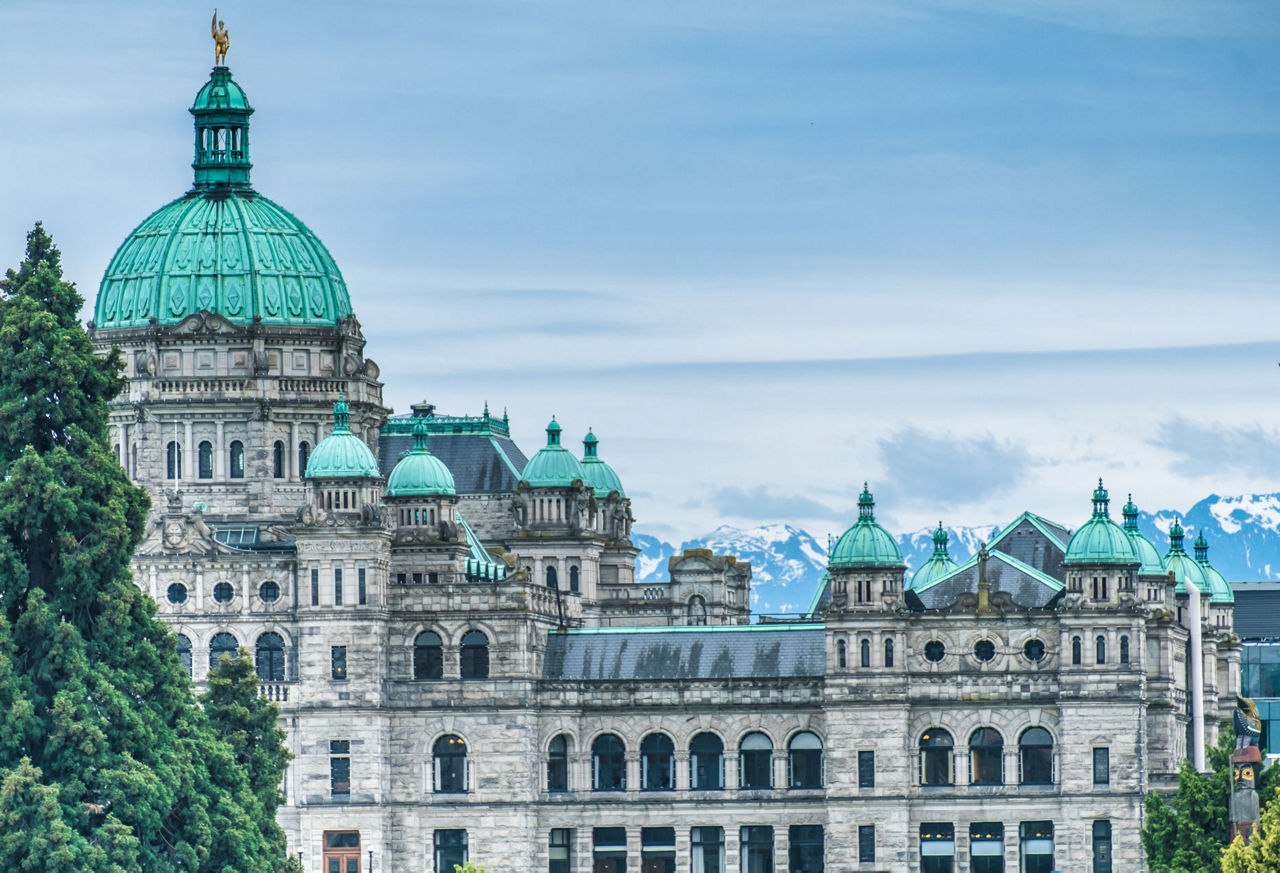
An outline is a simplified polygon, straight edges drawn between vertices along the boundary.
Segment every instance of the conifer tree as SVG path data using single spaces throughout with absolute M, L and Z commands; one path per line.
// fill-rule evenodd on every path
M 1222 856 L 1221 865 L 1222 873 L 1272 873 L 1280 868 L 1280 804 L 1277 800 L 1277 792 L 1273 791 L 1268 795 L 1259 795 L 1264 801 L 1260 814 L 1258 825 L 1247 845 L 1239 836 L 1233 841 Z
M 285 860 L 265 837 L 264 810 L 232 750 L 217 734 L 196 702 L 175 651 L 174 638 L 155 617 L 155 606 L 129 578 L 129 558 L 141 537 L 148 507 L 146 493 L 132 485 L 108 448 L 108 402 L 123 386 L 119 356 L 99 357 L 77 319 L 82 301 L 74 286 L 62 280 L 59 252 L 38 223 L 27 237 L 26 258 L 0 280 L 0 584 L 0 870 L 135 873 L 276 873 Z

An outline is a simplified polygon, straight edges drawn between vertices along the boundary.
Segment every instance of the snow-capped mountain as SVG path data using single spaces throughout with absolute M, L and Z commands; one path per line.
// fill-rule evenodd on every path
M 1184 546 L 1189 553 L 1196 535 L 1203 532 L 1210 547 L 1208 555 L 1211 564 L 1230 581 L 1280 580 L 1280 494 L 1227 496 L 1211 495 L 1197 502 L 1188 511 L 1164 510 L 1152 514 L 1140 513 L 1139 528 L 1157 547 L 1162 554 L 1168 550 L 1168 527 L 1177 518 L 1185 531 Z

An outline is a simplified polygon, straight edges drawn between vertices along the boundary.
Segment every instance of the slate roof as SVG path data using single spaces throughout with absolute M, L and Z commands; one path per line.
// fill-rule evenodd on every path
M 991 551 L 987 560 L 986 575 L 992 593 L 999 591 L 1006 592 L 1018 605 L 1028 608 L 1049 606 L 1064 588 L 1061 582 L 1002 552 Z M 951 606 L 961 594 L 978 592 L 979 558 L 975 556 L 954 571 L 922 589 L 908 592 L 917 598 L 921 607 L 928 609 L 939 609 Z
M 629 680 L 820 677 L 825 674 L 825 629 L 818 624 L 789 624 L 722 627 L 577 629 L 549 634 L 542 678 L 554 680 Z
M 493 493 L 512 493 L 528 460 L 511 438 L 490 433 L 461 433 L 457 434 L 431 434 L 428 441 L 429 450 L 449 468 L 458 494 Z M 399 459 L 413 448 L 413 437 L 409 434 L 384 434 L 380 436 L 379 466 L 384 476 L 388 475 Z
M 1061 582 L 1065 582 L 1065 569 L 1062 564 L 1071 536 L 1069 530 L 1061 525 L 1029 512 L 1024 512 L 994 537 L 988 544 L 988 550 L 1002 552 Z
M 1232 586 L 1235 597 L 1233 617 L 1233 629 L 1242 639 L 1253 639 L 1280 638 L 1280 584 L 1272 583 L 1237 583 Z

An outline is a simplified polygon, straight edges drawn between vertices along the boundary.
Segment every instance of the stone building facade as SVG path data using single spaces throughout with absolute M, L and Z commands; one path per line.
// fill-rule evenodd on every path
M 197 685 L 220 656 L 250 650 L 266 696 L 279 703 L 292 754 L 280 818 L 307 871 L 441 871 L 466 858 L 496 870 L 601 871 L 1018 871 L 1142 869 L 1139 831 L 1144 793 L 1170 787 L 1188 749 L 1191 598 L 1201 602 L 1204 733 L 1210 743 L 1233 705 L 1240 664 L 1228 600 L 1202 562 L 1183 553 L 1180 531 L 1164 557 L 1129 524 L 1114 523 L 1100 482 L 1091 516 L 1077 531 L 1024 512 L 964 565 L 950 559 L 940 530 L 934 558 L 909 576 L 895 541 L 875 520 L 872 494 L 864 489 L 857 519 L 832 550 L 828 576 L 804 620 L 749 623 L 750 565 L 695 549 L 672 558 L 663 584 L 636 583 L 631 504 L 589 431 L 580 457 L 561 443 L 561 424 L 550 421 L 546 444 L 529 458 L 512 440 L 506 415 L 446 416 L 425 403 L 392 417 L 337 265 L 306 226 L 250 186 L 249 101 L 225 67 L 217 67 L 195 101 L 196 154 L 193 190 L 149 216 L 124 242 L 105 272 L 91 328 L 99 349 L 122 348 L 130 385 L 111 410 L 117 457 L 154 500 L 147 536 L 134 558 L 135 580 L 156 600 Z

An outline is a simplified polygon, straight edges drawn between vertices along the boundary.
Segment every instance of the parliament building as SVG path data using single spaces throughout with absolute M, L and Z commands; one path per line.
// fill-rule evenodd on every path
M 264 694 L 278 704 L 292 755 L 279 816 L 294 853 L 311 873 L 446 871 L 467 860 L 501 871 L 692 873 L 859 871 L 1128 871 L 1145 869 L 1139 837 L 1145 793 L 1170 788 L 1195 736 L 1214 742 L 1241 685 L 1230 589 L 1209 563 L 1202 540 L 1185 549 L 1179 527 L 1165 556 L 1139 533 L 1131 499 L 1114 521 L 1106 488 L 1082 482 L 1080 518 L 1070 527 L 1025 511 L 962 564 L 952 559 L 940 529 L 931 560 L 910 572 L 865 488 L 810 610 L 797 620 L 763 620 L 750 614 L 751 566 L 730 556 L 690 550 L 672 558 L 661 583 L 636 582 L 631 506 L 608 437 L 549 417 L 545 443 L 531 453 L 514 442 L 506 414 L 447 414 L 426 402 L 393 416 L 342 275 L 325 245 L 297 218 L 251 185 L 250 102 L 225 65 L 215 67 L 190 108 L 195 132 L 194 186 L 133 229 L 105 269 L 90 329 L 99 350 L 122 349 L 129 386 L 110 409 L 116 456 L 153 502 L 146 537 L 132 560 L 136 583 L 153 597 L 197 686 L 223 654 L 252 653 Z

